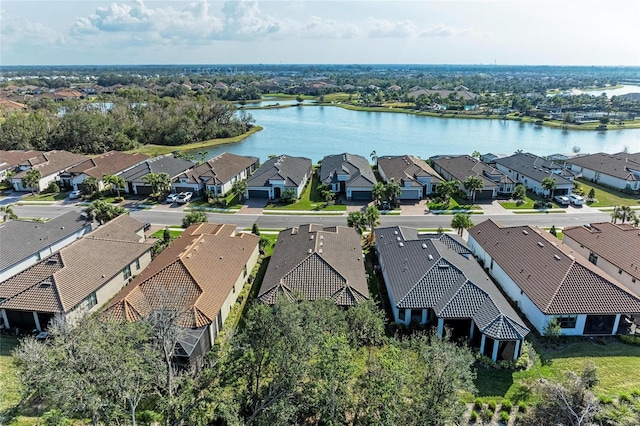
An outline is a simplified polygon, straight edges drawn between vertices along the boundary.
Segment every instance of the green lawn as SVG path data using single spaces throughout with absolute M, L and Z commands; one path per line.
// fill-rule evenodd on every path
M 529 192 L 527 192 L 525 199 L 523 204 L 518 205 L 515 200 L 500 201 L 501 206 L 506 209 L 513 210 L 534 209 L 534 205 L 536 201 L 549 201 L 548 199 L 539 196 Z M 560 207 L 552 202 L 552 208 L 554 209 Z
M 473 204 L 469 204 L 469 200 L 463 199 L 459 197 L 455 196 L 450 198 L 449 204 L 430 202 L 427 206 L 429 210 L 481 210 L 480 206 Z
M 593 361 L 597 367 L 600 381 L 594 392 L 598 394 L 614 396 L 623 391 L 629 391 L 640 388 L 640 346 L 634 346 L 615 341 L 604 344 L 585 341 L 571 344 L 559 350 L 537 348 L 543 362 L 538 362 L 530 369 L 526 371 L 492 370 L 478 369 L 477 373 L 476 386 L 480 397 L 508 398 L 514 401 L 521 400 L 527 400 L 531 397 L 528 392 L 529 386 L 536 380 L 541 378 L 558 379 L 562 377 L 565 371 L 571 370 L 580 373 L 588 361 Z
M 0 335 L 0 423 L 9 425 L 18 426 L 37 425 L 39 420 L 35 417 L 29 417 L 21 414 L 32 414 L 30 413 L 21 413 L 21 409 L 16 413 L 13 409 L 17 406 L 20 400 L 19 382 L 17 376 L 17 370 L 14 364 L 11 354 L 13 350 L 18 344 L 18 340 L 13 337 Z
M 324 206 L 324 200 L 317 189 L 319 185 L 319 179 L 317 173 L 313 173 L 311 183 L 306 186 L 299 200 L 294 203 L 286 205 L 276 205 L 270 204 L 266 206 L 265 210 L 288 210 L 311 211 L 346 211 L 346 206 L 339 204 Z
M 580 178 L 575 181 L 579 183 L 586 198 L 592 188 L 595 190 L 595 197 L 598 201 L 595 203 L 590 203 L 587 205 L 594 207 L 628 206 L 633 206 L 640 205 L 640 196 L 627 194 L 608 188 L 606 188 L 598 184 Z
M 21 200 L 24 201 L 58 201 L 66 199 L 68 194 L 67 192 L 51 193 L 43 193 L 41 192 L 34 195 L 30 194 L 24 196 Z
M 180 236 L 184 230 L 180 230 L 173 228 L 169 228 L 169 231 L 171 238 L 176 238 Z M 157 231 L 150 236 L 151 238 L 162 239 L 164 236 L 164 229 L 162 229 Z

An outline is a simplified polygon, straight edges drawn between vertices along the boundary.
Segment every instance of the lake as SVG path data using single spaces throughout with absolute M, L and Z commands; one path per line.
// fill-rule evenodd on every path
M 270 154 L 285 154 L 311 158 L 315 164 L 327 155 L 345 152 L 362 155 L 368 158 L 374 149 L 379 156 L 412 154 L 424 158 L 440 154 L 471 154 L 474 150 L 483 153 L 510 154 L 519 149 L 542 156 L 558 153 L 571 154 L 574 146 L 579 147 L 582 154 L 601 152 L 615 153 L 627 149 L 632 152 L 640 151 L 640 129 L 598 132 L 594 131 L 574 131 L 544 127 L 515 121 L 487 119 L 460 119 L 417 116 L 410 114 L 354 111 L 332 106 L 305 106 L 277 109 L 265 109 L 248 111 L 264 129 L 239 143 L 216 146 L 209 149 L 210 157 L 226 151 L 236 154 L 258 156 L 263 163 Z

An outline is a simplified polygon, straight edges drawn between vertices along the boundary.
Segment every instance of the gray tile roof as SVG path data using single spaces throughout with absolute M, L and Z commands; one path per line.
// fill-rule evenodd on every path
M 4 299 L 0 304 L 1 308 L 17 310 L 61 313 L 70 311 L 92 293 L 100 288 L 146 252 L 151 250 L 153 244 L 149 242 L 143 243 L 101 238 L 94 238 L 89 234 L 22 272 L 0 283 L 0 299 Z M 100 228 L 110 227 L 108 222 Z
M 149 158 L 148 156 L 140 153 L 131 154 L 118 151 L 110 151 L 99 156 L 87 159 L 87 160 L 68 169 L 67 173 L 74 175 L 86 174 L 95 178 L 101 180 L 104 175 L 115 175 Z
M 167 173 L 171 179 L 191 168 L 195 165 L 193 162 L 180 158 L 176 158 L 171 155 L 166 155 L 153 158 L 145 161 L 139 164 L 119 175 L 121 177 L 128 182 L 141 182 L 142 177 L 150 173 L 160 174 L 161 173 Z
M 557 185 L 573 185 L 572 181 L 561 176 L 555 173 L 551 170 L 562 170 L 562 166 L 552 161 L 546 160 L 540 157 L 530 153 L 519 153 L 507 157 L 495 159 L 495 163 L 512 170 L 515 172 L 533 179 L 538 182 L 542 182 L 544 178 L 550 177 L 555 179 Z
M 416 229 L 401 227 L 390 227 L 375 229 L 377 251 L 385 268 L 385 274 L 389 281 L 386 284 L 398 308 L 409 309 L 433 309 L 439 318 L 460 319 L 473 319 L 480 331 L 490 337 L 502 340 L 515 340 L 523 338 L 529 331 L 524 323 L 499 290 L 470 254 L 470 250 L 457 238 L 450 238 L 435 234 L 419 234 Z
M 254 164 L 258 165 L 259 161 L 258 157 L 241 156 L 225 152 L 217 156 L 178 175 L 174 180 L 175 181 L 180 179 L 187 178 L 188 182 L 198 184 L 205 181 L 208 185 L 219 185 L 224 184 L 229 181 L 234 177 L 250 167 Z
M 287 187 L 297 187 L 303 182 L 305 175 L 308 177 L 311 171 L 312 163 L 310 159 L 303 157 L 294 157 L 285 155 L 281 155 L 267 160 L 247 181 L 247 187 L 264 187 L 269 186 L 270 179 L 284 180 Z
M 572 314 L 599 314 L 640 313 L 640 299 L 628 289 L 607 275 L 597 267 L 580 256 L 575 256 L 572 250 L 546 231 L 530 226 L 520 226 L 504 227 L 489 219 L 469 229 L 470 238 L 474 239 L 542 312 L 549 315 Z
M 3 270 L 31 256 L 79 231 L 84 228 L 91 229 L 91 222 L 86 220 L 86 216 L 77 211 L 71 211 L 43 223 L 17 220 L 13 220 L 0 224 L 0 270 Z
M 618 178 L 630 181 L 640 180 L 638 173 L 640 170 L 640 153 L 626 153 L 622 152 L 613 154 L 609 154 L 601 152 L 596 154 L 581 156 L 567 160 L 567 164 L 572 164 Z M 633 169 L 636 173 L 630 173 Z
M 377 181 L 369 163 L 363 156 L 346 153 L 325 156 L 322 161 L 320 171 L 320 181 L 325 184 L 338 183 L 338 175 L 348 175 L 347 179 L 344 184 L 348 187 L 367 187 L 372 188 Z
M 323 228 L 319 225 L 310 224 L 285 230 L 280 233 L 259 293 L 257 298 L 272 305 L 281 294 L 293 300 L 301 298 L 309 300 L 329 299 L 342 306 L 350 306 L 362 301 L 369 299 L 369 295 L 360 238 L 353 228 L 340 227 Z
M 404 183 L 408 181 L 412 186 L 419 187 L 424 185 L 417 180 L 418 177 L 423 177 L 430 176 L 431 184 L 437 184 L 444 180 L 435 170 L 424 161 L 416 157 L 409 155 L 401 156 L 384 156 L 378 157 L 377 161 L 378 169 L 382 170 L 387 179 L 394 179 L 395 182 L 399 182 L 404 188 Z

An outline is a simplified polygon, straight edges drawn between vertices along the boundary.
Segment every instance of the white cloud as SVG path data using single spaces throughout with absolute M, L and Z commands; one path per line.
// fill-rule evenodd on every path
M 66 38 L 58 31 L 39 22 L 35 22 L 20 16 L 13 16 L 5 11 L 0 10 L 0 36 L 2 39 L 3 48 L 10 48 L 15 45 L 28 45 L 32 46 L 39 45 L 45 45 L 50 46 L 63 44 Z
M 316 38 L 347 39 L 356 37 L 361 35 L 361 29 L 355 25 L 348 23 L 340 22 L 331 19 L 325 20 L 318 17 L 311 17 L 310 21 L 301 25 L 294 30 L 299 32 L 300 36 L 306 38 Z M 295 26 L 294 22 L 291 26 Z
M 410 37 L 415 34 L 415 26 L 412 21 L 408 20 L 396 21 L 396 22 L 385 19 L 380 19 L 371 17 L 367 19 L 370 26 L 368 33 L 369 36 L 375 38 L 401 38 Z
M 443 37 L 463 35 L 468 34 L 473 31 L 469 29 L 460 29 L 448 26 L 441 23 L 426 29 L 420 32 L 419 37 Z
M 227 39 L 241 39 L 245 40 L 252 39 L 265 35 L 278 33 L 281 29 L 281 23 L 274 18 L 261 12 L 257 2 L 252 0 L 230 0 L 225 3 L 222 10 L 223 16 L 223 28 L 219 35 L 219 38 Z

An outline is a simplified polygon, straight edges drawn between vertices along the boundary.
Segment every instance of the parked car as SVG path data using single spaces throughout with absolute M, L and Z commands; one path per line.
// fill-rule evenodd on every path
M 165 201 L 166 203 L 170 204 L 174 203 L 177 199 L 179 195 L 180 194 L 173 193 L 168 195 Z
M 73 190 L 75 191 L 71 191 L 68 195 L 68 198 L 71 199 L 76 199 L 81 197 L 82 195 L 82 191 L 78 190 Z
M 584 203 L 584 198 L 581 196 L 577 194 L 573 194 L 573 193 L 568 195 L 568 199 L 569 199 L 571 204 L 578 206 L 582 206 Z
M 179 204 L 184 204 L 188 203 L 191 199 L 193 194 L 191 193 L 193 192 L 181 192 L 176 199 L 176 202 Z
M 569 206 L 571 201 L 570 200 L 567 196 L 562 195 L 558 195 L 554 197 L 554 201 L 559 205 L 564 206 Z
M 151 228 L 151 223 L 149 222 L 145 222 L 143 226 L 143 230 L 146 232 L 147 231 Z

